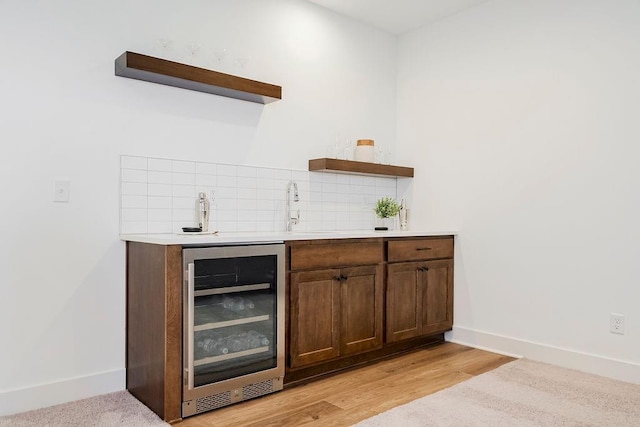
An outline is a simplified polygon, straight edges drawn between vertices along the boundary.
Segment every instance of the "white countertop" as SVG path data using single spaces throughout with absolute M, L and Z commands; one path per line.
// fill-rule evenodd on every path
M 120 234 L 120 240 L 127 241 L 167 245 L 217 245 L 263 243 L 270 243 L 297 240 L 326 239 L 370 238 L 389 237 L 406 237 L 429 236 L 457 235 L 457 232 L 449 230 L 418 230 L 396 231 L 350 230 L 346 231 L 329 231 L 259 232 L 243 233 L 223 232 L 216 234 L 195 233 L 165 234 Z

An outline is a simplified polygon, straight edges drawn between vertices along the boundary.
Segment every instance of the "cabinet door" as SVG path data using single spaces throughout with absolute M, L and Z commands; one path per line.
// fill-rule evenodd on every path
M 440 261 L 429 261 L 424 263 L 425 270 L 420 269 L 419 274 L 421 276 L 422 288 L 422 293 L 421 334 L 427 334 L 451 330 L 453 323 L 453 260 L 442 260 Z
M 416 337 L 421 334 L 422 324 L 422 299 L 423 277 L 420 273 L 425 266 L 425 262 L 404 262 L 397 264 L 388 264 L 387 269 L 387 342 L 393 342 Z
M 290 314 L 291 336 L 290 348 L 291 366 L 296 367 L 331 359 L 340 355 L 340 342 L 339 338 L 340 330 L 340 269 L 325 270 L 291 273 L 290 280 Z
M 346 268 L 341 270 L 342 279 L 341 306 L 342 319 L 341 338 L 342 343 L 341 350 L 341 356 L 358 353 L 382 347 L 383 327 L 383 292 L 382 265 L 374 265 L 360 267 Z

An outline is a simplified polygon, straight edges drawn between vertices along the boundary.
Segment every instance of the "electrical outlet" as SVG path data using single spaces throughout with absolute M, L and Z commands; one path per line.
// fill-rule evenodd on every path
M 611 313 L 610 316 L 610 332 L 614 334 L 618 334 L 623 335 L 624 333 L 624 316 L 623 314 Z

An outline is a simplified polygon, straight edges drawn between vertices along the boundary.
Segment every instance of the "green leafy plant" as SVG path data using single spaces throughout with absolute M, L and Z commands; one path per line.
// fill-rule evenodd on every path
M 390 197 L 383 197 L 377 201 L 376 206 L 374 210 L 376 214 L 379 218 L 389 218 L 394 216 L 398 214 L 400 207 L 398 203 L 394 199 Z

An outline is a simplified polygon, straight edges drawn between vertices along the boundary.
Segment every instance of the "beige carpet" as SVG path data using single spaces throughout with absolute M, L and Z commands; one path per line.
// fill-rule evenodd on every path
M 115 426 L 130 427 L 144 427 L 167 426 L 160 418 L 126 391 L 121 391 L 63 404 L 0 418 L 0 427 L 111 427 Z
M 520 359 L 449 388 L 393 409 L 359 423 L 358 427 L 471 426 L 640 426 L 640 385 L 626 383 L 524 359 Z

